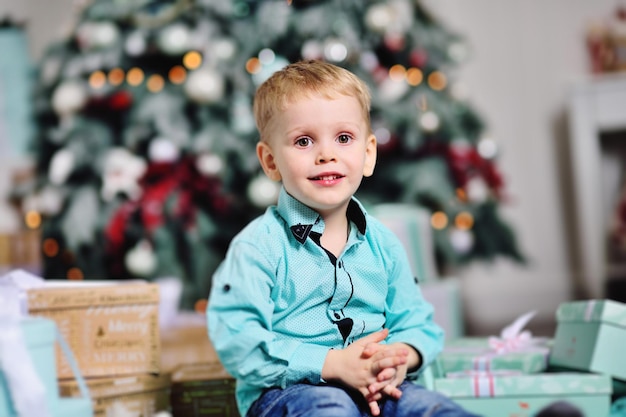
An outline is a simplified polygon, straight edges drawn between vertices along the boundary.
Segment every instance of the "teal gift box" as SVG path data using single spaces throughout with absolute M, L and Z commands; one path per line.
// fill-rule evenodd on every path
M 504 373 L 476 373 L 472 376 L 449 378 L 435 378 L 434 389 L 452 399 L 467 410 L 485 417 L 531 417 L 548 405 L 560 401 L 568 402 L 578 408 L 585 416 L 602 417 L 609 415 L 611 400 L 611 378 L 607 375 L 575 373 L 544 373 L 531 375 L 512 372 L 508 374 Z
M 549 360 L 550 366 L 608 374 L 616 379 L 626 380 L 626 362 L 624 358 L 624 348 L 626 344 L 626 304 L 609 300 L 587 300 L 562 303 L 556 312 L 557 325 L 551 354 Z
M 539 373 L 546 370 L 550 351 L 548 339 L 536 338 L 528 345 L 515 350 L 500 352 L 490 345 L 489 338 L 475 337 L 464 337 L 447 342 L 442 352 L 438 358 L 440 368 L 444 375 L 469 371 L 499 371 L 508 370 L 519 371 L 523 373 Z
M 49 319 L 34 317 L 24 317 L 17 320 L 23 338 L 17 340 L 23 340 L 28 356 L 32 362 L 32 367 L 35 373 L 45 388 L 45 399 L 47 410 L 51 413 L 51 417 L 89 417 L 93 415 L 91 401 L 86 391 L 83 391 L 83 398 L 60 398 L 57 377 L 55 344 L 58 340 L 63 350 L 68 349 L 66 344 L 59 339 L 60 335 L 57 330 L 55 322 Z M 16 417 L 17 413 L 13 406 L 11 386 L 5 373 L 6 369 L 0 366 L 0 416 Z M 77 377 L 83 381 L 78 373 Z M 65 353 L 71 355 L 67 350 Z

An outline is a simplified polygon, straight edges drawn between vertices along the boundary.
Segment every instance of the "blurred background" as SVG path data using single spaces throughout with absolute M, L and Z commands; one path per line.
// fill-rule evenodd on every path
M 370 83 L 374 94 L 373 125 L 379 141 L 379 165 L 372 181 L 365 182 L 359 197 L 396 230 L 413 256 L 415 272 L 425 282 L 451 284 L 464 333 L 493 334 L 520 315 L 535 309 L 538 314 L 529 327 L 539 334 L 550 334 L 555 326 L 555 310 L 562 301 L 585 298 L 626 299 L 623 262 L 626 212 L 622 208 L 626 121 L 626 9 L 626 4 L 615 0 L 498 1 L 494 0 L 361 1 L 145 0 L 0 0 L 0 271 L 20 267 L 53 279 L 173 279 L 182 282 L 181 309 L 202 309 L 210 287 L 210 276 L 234 233 L 276 199 L 276 186 L 263 178 L 253 151 L 256 138 L 249 105 L 255 87 L 274 71 L 296 58 L 322 58 L 349 68 Z

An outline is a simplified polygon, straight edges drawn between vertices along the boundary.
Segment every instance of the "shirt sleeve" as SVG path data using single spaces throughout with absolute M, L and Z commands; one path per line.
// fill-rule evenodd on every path
M 284 337 L 272 331 L 272 317 L 274 305 L 271 297 L 275 282 L 276 266 L 268 261 L 267 255 L 255 245 L 249 242 L 234 242 L 228 252 L 225 259 L 214 275 L 207 313 L 209 336 L 223 365 L 230 374 L 247 385 L 263 388 L 268 387 L 285 387 L 296 382 L 307 381 L 313 383 L 320 383 L 322 368 L 329 348 L 301 342 L 288 337 Z
M 390 332 L 388 343 L 402 342 L 413 346 L 421 355 L 422 363 L 414 376 L 435 360 L 443 347 L 444 337 L 443 329 L 433 321 L 433 306 L 424 299 L 418 284 L 417 279 L 413 276 L 405 250 L 397 239 L 392 238 L 392 243 L 388 245 L 389 257 L 393 262 L 389 265 L 391 269 L 389 273 L 389 284 L 386 302 L 386 326 Z

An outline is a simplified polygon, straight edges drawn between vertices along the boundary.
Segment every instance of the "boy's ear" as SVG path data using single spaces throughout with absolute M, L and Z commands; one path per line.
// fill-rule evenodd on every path
M 373 174 L 377 156 L 377 143 L 376 138 L 372 133 L 367 139 L 365 151 L 365 162 L 363 170 L 363 174 L 366 178 Z
M 275 181 L 281 181 L 281 176 L 277 166 L 276 165 L 271 147 L 268 143 L 261 141 L 256 145 L 257 156 L 260 162 L 262 168 L 267 177 Z

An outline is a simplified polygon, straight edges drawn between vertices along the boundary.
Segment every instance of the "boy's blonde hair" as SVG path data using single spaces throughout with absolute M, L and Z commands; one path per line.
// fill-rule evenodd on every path
M 341 95 L 350 96 L 357 99 L 363 110 L 363 116 L 370 130 L 370 114 L 371 96 L 367 85 L 358 77 L 351 72 L 341 67 L 320 60 L 308 60 L 290 64 L 275 73 L 258 88 L 255 95 L 253 108 L 256 124 L 262 141 L 267 141 L 267 126 L 272 117 L 283 110 L 291 103 L 301 98 L 313 95 L 320 95 L 325 98 L 334 99 Z

